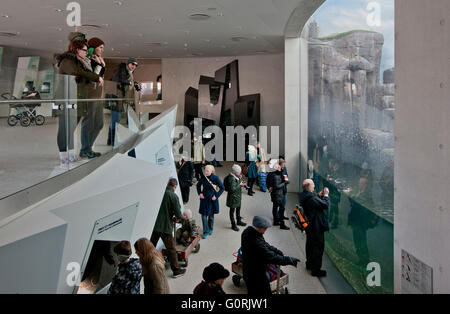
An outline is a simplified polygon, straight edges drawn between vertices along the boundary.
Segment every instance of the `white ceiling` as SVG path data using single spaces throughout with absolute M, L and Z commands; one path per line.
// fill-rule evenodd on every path
M 77 0 L 81 7 L 81 24 L 96 24 L 102 28 L 83 27 L 82 31 L 90 37 L 99 37 L 106 42 L 105 57 L 120 57 L 131 56 L 152 58 L 202 56 L 229 56 L 262 53 L 276 53 L 284 51 L 284 39 L 287 23 L 294 11 L 301 9 L 303 4 L 311 12 L 311 4 L 316 9 L 324 0 L 146 0 L 119 0 L 123 5 L 117 5 L 115 0 Z M 66 19 L 69 12 L 65 11 L 68 1 L 56 0 L 1 0 L 0 15 L 0 32 L 18 33 L 18 36 L 11 38 L 0 36 L 0 45 L 32 48 L 52 52 L 65 50 L 67 46 L 67 34 L 75 28 L 67 26 Z M 189 15 L 195 13 L 209 14 L 211 18 L 201 21 L 190 20 Z M 243 37 L 245 40 L 233 40 L 232 37 Z M 64 10 L 59 13 L 56 9 Z

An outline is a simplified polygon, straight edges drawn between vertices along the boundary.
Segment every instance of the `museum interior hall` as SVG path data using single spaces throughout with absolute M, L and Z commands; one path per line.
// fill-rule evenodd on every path
M 217 262 L 228 275 L 218 286 L 228 295 L 249 294 L 248 233 L 264 229 L 263 238 L 288 265 L 267 264 L 266 278 L 273 293 L 306 294 L 450 294 L 450 194 L 447 190 L 450 177 L 450 0 L 393 0 L 77 0 L 2 0 L 0 11 L 0 294 L 111 294 L 127 262 L 148 267 L 138 244 L 144 237 L 163 268 L 164 294 L 193 294 L 209 266 Z M 134 293 L 149 294 L 148 271 L 143 270 Z M 125 240 L 131 245 L 129 255 L 116 250 Z M 327 208 L 313 209 L 306 194 Z

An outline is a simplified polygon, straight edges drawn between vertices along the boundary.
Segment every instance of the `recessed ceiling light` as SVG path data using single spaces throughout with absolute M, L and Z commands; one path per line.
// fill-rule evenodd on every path
M 55 8 L 54 11 L 60 13 L 64 11 L 63 9 Z
M 124 4 L 120 1 L 114 1 L 114 3 L 113 1 L 114 5 L 121 6 Z
M 158 18 L 157 17 L 156 22 L 161 23 L 162 22 L 162 18 Z
M 204 20 L 206 20 L 210 18 L 211 16 L 207 14 L 199 13 L 193 13 L 195 14 L 190 14 L 189 17 L 190 19 L 199 21 Z
M 222 17 L 223 16 L 225 15 L 221 12 L 218 12 L 217 15 L 218 16 Z
M 241 36 L 235 36 L 230 39 L 233 41 L 238 42 L 248 40 L 248 38 Z
M 3 14 L 2 17 L 5 18 L 10 18 L 10 16 L 6 14 Z
M 188 47 L 188 43 L 186 43 L 185 42 L 184 47 Z

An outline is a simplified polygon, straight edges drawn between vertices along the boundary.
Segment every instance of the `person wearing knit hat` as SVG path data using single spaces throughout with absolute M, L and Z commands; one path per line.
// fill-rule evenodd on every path
M 266 242 L 263 235 L 272 225 L 270 218 L 262 216 L 255 216 L 253 220 L 252 226 L 247 227 L 243 232 L 241 236 L 241 243 L 243 270 L 243 277 L 247 287 L 249 294 L 258 295 L 271 295 L 270 280 L 267 275 L 268 265 L 278 265 L 282 266 L 291 265 L 297 267 L 299 259 L 292 257 L 286 256 L 278 249 Z
M 225 293 L 222 286 L 226 278 L 229 278 L 230 272 L 226 269 L 219 263 L 212 263 L 204 269 L 203 274 L 203 281 L 194 288 L 194 294 L 199 295 L 224 295 Z
M 255 216 L 252 223 L 253 227 L 257 228 L 258 229 L 267 229 L 273 226 L 270 219 L 264 216 Z
M 226 177 L 224 179 L 224 185 L 227 192 L 228 192 L 226 205 L 230 208 L 229 217 L 230 215 L 231 226 L 232 230 L 238 232 L 239 230 L 238 226 L 246 226 L 246 223 L 243 222 L 240 214 L 241 208 L 242 193 L 241 189 L 245 186 L 245 182 L 240 179 L 242 178 L 241 173 L 242 170 L 240 166 L 235 164 L 232 167 L 231 173 Z M 234 214 L 236 211 L 236 221 L 235 219 Z
M 130 57 L 129 59 L 128 57 L 127 64 L 127 65 L 135 63 L 137 67 L 138 63 L 138 60 L 136 58 L 132 57 Z

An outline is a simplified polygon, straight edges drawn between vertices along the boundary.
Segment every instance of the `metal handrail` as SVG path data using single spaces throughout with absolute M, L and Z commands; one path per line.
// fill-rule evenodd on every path
M 19 100 L 21 99 L 15 100 L 0 100 L 0 104 L 25 104 L 27 103 L 32 104 L 39 103 L 37 104 L 44 103 L 61 103 L 70 102 L 68 103 L 77 102 L 97 102 L 102 101 L 100 102 L 107 101 L 133 101 L 136 99 L 132 98 L 101 98 L 97 99 L 42 99 L 24 100 L 26 99 Z

